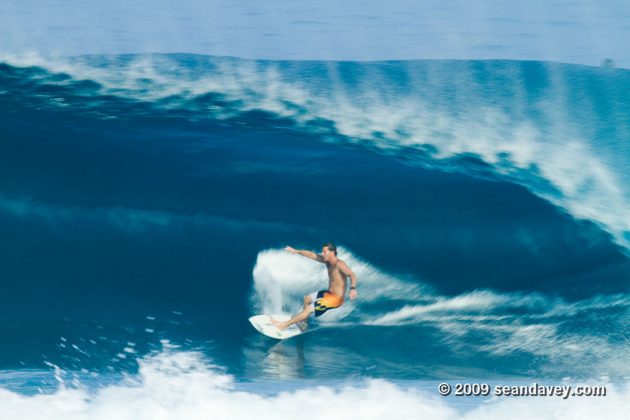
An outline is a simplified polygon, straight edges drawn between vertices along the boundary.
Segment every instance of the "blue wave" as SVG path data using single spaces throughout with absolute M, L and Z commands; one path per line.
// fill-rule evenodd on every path
M 468 156 L 487 165 L 486 170 L 526 186 L 529 190 L 563 208 L 577 218 L 591 220 L 612 233 L 618 242 L 625 245 L 628 227 L 624 211 L 628 204 L 626 171 L 630 157 L 626 139 L 629 131 L 627 95 L 630 91 L 630 71 L 540 62 L 490 61 L 423 61 L 374 63 L 257 61 L 180 54 L 160 55 L 85 56 L 55 61 L 10 59 L 20 65 L 35 64 L 45 65 L 47 69 L 7 67 L 7 85 L 17 78 L 21 81 L 5 92 L 33 93 L 16 97 L 18 103 L 10 103 L 7 109 L 15 109 L 21 103 L 35 101 L 30 105 L 47 108 L 60 108 L 101 119 L 166 118 L 220 124 L 229 122 L 249 126 L 283 127 L 341 143 L 358 143 L 385 153 L 398 155 L 422 165 L 438 166 L 447 170 L 478 170 L 460 158 Z
M 234 371 L 255 376 L 271 366 L 260 361 L 263 344 L 246 323 L 246 315 L 265 307 L 258 293 L 256 267 L 286 267 L 272 251 L 286 244 L 312 248 L 334 239 L 357 263 L 375 268 L 365 274 L 366 285 L 385 272 L 387 282 L 418 293 L 385 295 L 375 282 L 343 327 L 312 339 L 323 356 L 301 374 L 324 377 L 334 354 L 364 348 L 360 361 L 337 373 L 400 377 L 451 374 L 475 359 L 486 374 L 526 375 L 530 372 L 563 375 L 580 359 L 561 355 L 554 348 L 584 344 L 602 372 L 620 372 L 605 360 L 622 358 L 628 308 L 627 185 L 630 75 L 628 71 L 551 63 L 498 61 L 328 62 L 277 62 L 188 55 L 122 55 L 51 59 L 5 57 L 0 69 L 0 268 L 7 304 L 2 307 L 5 367 L 40 366 L 44 360 L 72 368 L 132 369 L 136 358 L 166 338 L 193 346 L 208 346 Z M 286 291 L 286 305 L 308 290 Z M 384 343 L 383 334 L 401 344 L 396 351 Z M 457 346 L 474 348 L 467 360 Z M 620 343 L 604 337 L 611 333 L 619 334 Z M 346 344 L 347 328 L 355 338 Z M 232 356 L 240 348 L 247 357 Z

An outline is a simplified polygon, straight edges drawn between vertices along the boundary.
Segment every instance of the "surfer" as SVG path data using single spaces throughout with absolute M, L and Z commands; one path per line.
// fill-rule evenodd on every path
M 357 295 L 356 287 L 357 283 L 356 275 L 352 271 L 343 261 L 337 258 L 337 250 L 335 244 L 331 243 L 323 244 L 321 254 L 317 254 L 313 252 L 305 250 L 298 250 L 286 245 L 285 250 L 309 258 L 318 262 L 326 264 L 329 280 L 328 290 L 323 290 L 309 294 L 304 296 L 304 303 L 303 310 L 287 321 L 281 322 L 277 321 L 270 317 L 272 324 L 276 326 L 280 331 L 295 323 L 301 323 L 307 319 L 310 313 L 314 312 L 316 318 L 327 311 L 342 306 L 344 302 L 344 297 L 347 286 L 347 282 L 348 276 L 351 280 L 349 296 L 351 300 L 355 299 Z

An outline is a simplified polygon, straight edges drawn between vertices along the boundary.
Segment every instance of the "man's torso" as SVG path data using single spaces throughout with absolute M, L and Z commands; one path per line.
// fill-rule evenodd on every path
M 329 286 L 328 290 L 332 293 L 338 296 L 343 298 L 345 294 L 347 278 L 340 270 L 337 266 L 340 261 L 339 259 L 335 264 L 326 263 L 327 268 L 328 272 L 329 282 Z

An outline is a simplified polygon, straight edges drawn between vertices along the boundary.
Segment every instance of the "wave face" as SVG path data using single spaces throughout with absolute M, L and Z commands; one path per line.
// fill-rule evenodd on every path
M 238 380 L 324 380 L 328 378 L 384 378 L 394 398 L 450 418 L 452 408 L 434 408 L 423 395 L 397 387 L 396 381 L 466 378 L 608 378 L 624 381 L 630 376 L 627 343 L 630 334 L 628 180 L 630 161 L 630 71 L 541 62 L 479 61 L 342 62 L 258 61 L 191 55 L 123 55 L 58 58 L 3 56 L 0 65 L 0 276 L 3 286 L 1 361 L 7 390 L 0 398 L 17 405 L 35 403 L 28 394 L 50 379 L 20 379 L 29 372 L 56 369 L 85 376 L 108 396 L 150 391 L 106 388 L 128 374 L 139 375 L 166 340 L 210 358 Z M 339 243 L 340 255 L 359 276 L 359 299 L 332 313 L 315 331 L 289 342 L 271 343 L 252 329 L 246 317 L 259 312 L 296 312 L 303 295 L 326 286 L 326 274 L 320 265 L 282 251 L 284 244 L 316 250 L 329 239 Z M 200 388 L 227 380 L 222 375 L 200 366 Z M 226 404 L 234 398 L 259 398 L 231 390 L 214 390 Z M 83 400 L 85 394 L 55 390 L 50 397 Z M 331 398 L 349 398 L 356 391 L 331 388 Z M 81 410 L 98 410 L 88 402 Z
M 472 170 L 460 162 L 454 163 L 448 158 L 469 157 L 489 165 L 488 171 L 524 185 L 531 191 L 563 208 L 577 218 L 595 221 L 625 244 L 630 230 L 625 211 L 628 206 L 627 168 L 630 163 L 630 147 L 626 141 L 630 133 L 628 94 L 630 90 L 629 71 L 551 63 L 503 61 L 413 61 L 381 63 L 256 61 L 189 55 L 125 55 L 121 56 L 91 56 L 51 62 L 35 57 L 5 57 L 5 61 L 19 65 L 43 64 L 56 73 L 15 75 L 50 87 L 34 96 L 52 106 L 101 113 L 100 118 L 166 113 L 172 117 L 178 115 L 191 119 L 211 121 L 256 117 L 281 121 L 297 130 L 319 137 L 333 137 L 335 142 L 361 143 L 384 152 L 402 155 L 418 163 L 447 169 Z M 136 101 L 142 101 L 147 108 L 138 110 Z

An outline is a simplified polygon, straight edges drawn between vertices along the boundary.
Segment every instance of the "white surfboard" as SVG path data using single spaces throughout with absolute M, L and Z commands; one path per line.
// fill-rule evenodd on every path
M 269 337 L 282 340 L 294 337 L 303 333 L 303 331 L 295 324 L 288 327 L 283 330 L 280 330 L 271 323 L 270 316 L 275 320 L 280 322 L 288 320 L 292 317 L 278 314 L 272 314 L 270 315 L 256 315 L 249 318 L 250 323 L 261 333 Z

